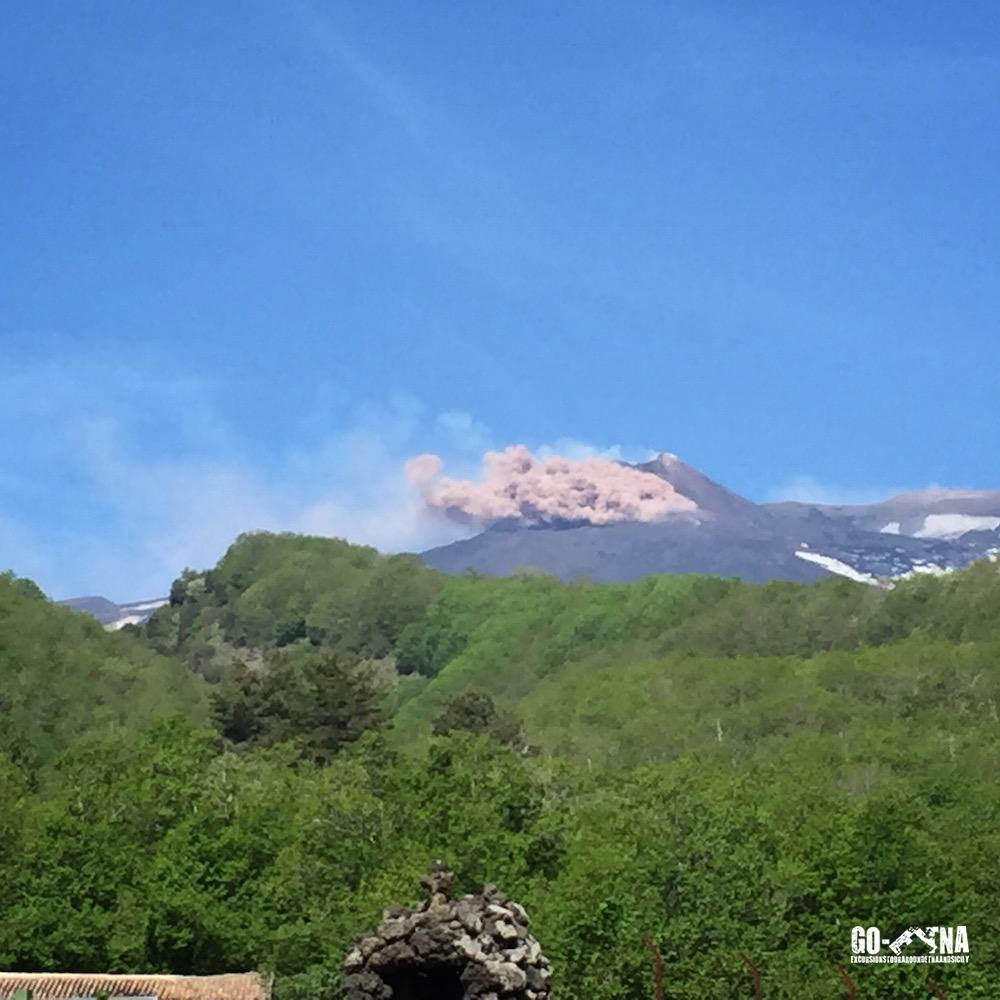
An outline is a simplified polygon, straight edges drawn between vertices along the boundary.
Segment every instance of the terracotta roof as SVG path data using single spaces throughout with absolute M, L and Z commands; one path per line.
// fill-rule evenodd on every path
M 269 1000 L 270 982 L 259 973 L 238 973 L 208 976 L 76 974 L 72 973 L 30 973 L 0 972 L 0 1000 L 8 1000 L 19 990 L 30 990 L 34 1000 L 70 1000 L 74 998 L 93 998 L 99 993 L 106 993 L 110 997 L 149 997 L 158 1000 Z

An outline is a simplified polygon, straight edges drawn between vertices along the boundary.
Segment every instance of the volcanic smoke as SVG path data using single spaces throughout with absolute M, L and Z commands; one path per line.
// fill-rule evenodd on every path
M 563 521 L 604 525 L 626 521 L 654 522 L 672 514 L 694 511 L 698 506 L 660 477 L 602 458 L 574 460 L 559 456 L 539 460 L 524 445 L 514 445 L 502 451 L 488 451 L 483 458 L 483 472 L 479 481 L 457 480 L 441 476 L 443 464 L 439 456 L 425 453 L 410 460 L 405 467 L 408 478 L 419 488 L 426 505 L 458 520 L 488 522 L 512 518 L 535 524 Z

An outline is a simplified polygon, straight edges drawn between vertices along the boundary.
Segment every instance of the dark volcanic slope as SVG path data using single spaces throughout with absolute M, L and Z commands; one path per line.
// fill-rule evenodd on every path
M 768 520 L 767 511 L 751 501 L 729 490 L 670 453 L 661 453 L 654 460 L 634 466 L 639 470 L 655 475 L 671 484 L 677 491 L 695 502 L 701 512 L 709 514 L 718 519 L 734 522 L 763 522 Z
M 704 573 L 761 582 L 774 579 L 810 582 L 834 573 L 869 582 L 916 572 L 941 572 L 1000 551 L 1000 533 L 988 519 L 995 514 L 1000 525 L 1000 494 L 921 493 L 905 495 L 878 505 L 835 507 L 794 503 L 758 505 L 726 489 L 672 455 L 665 454 L 636 468 L 660 476 L 699 505 L 695 514 L 676 515 L 656 523 L 632 522 L 603 526 L 585 524 L 533 526 L 515 522 L 497 523 L 476 537 L 427 551 L 423 557 L 430 566 L 452 573 L 474 570 L 489 575 L 505 575 L 530 566 L 568 580 L 583 576 L 599 581 L 630 581 L 652 573 Z
M 459 573 L 470 569 L 490 575 L 506 575 L 529 566 L 544 570 L 566 580 L 584 576 L 600 582 L 629 581 L 654 573 L 705 573 L 727 577 L 736 575 L 750 581 L 785 579 L 810 582 L 828 575 L 821 567 L 796 558 L 792 547 L 769 531 L 756 530 L 737 532 L 717 523 L 702 523 L 678 518 L 655 524 L 630 522 L 613 525 L 548 526 L 532 527 L 497 525 L 476 537 L 428 551 L 423 557 L 428 564 L 446 572 Z

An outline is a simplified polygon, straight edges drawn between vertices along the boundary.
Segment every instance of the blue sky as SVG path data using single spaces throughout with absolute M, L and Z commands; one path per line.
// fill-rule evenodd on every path
M 415 452 L 439 450 L 453 472 L 473 470 L 483 449 L 517 442 L 560 450 L 672 451 L 755 500 L 790 495 L 857 499 L 929 484 L 995 488 L 1000 405 L 997 165 L 1000 161 L 1000 7 L 991 2 L 518 2 L 78 2 L 37 1 L 8 8 L 0 41 L 0 419 L 0 564 L 32 577 L 56 597 L 98 592 L 119 600 L 162 594 L 182 566 L 211 564 L 238 531 L 261 527 L 324 531 L 399 549 L 437 542 L 440 529 L 413 511 L 399 468 Z

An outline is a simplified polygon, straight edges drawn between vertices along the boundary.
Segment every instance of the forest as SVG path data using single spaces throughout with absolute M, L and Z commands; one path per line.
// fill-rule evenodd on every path
M 665 996 L 679 1000 L 750 1000 L 754 991 L 741 952 L 758 967 L 767 1000 L 831 1000 L 847 995 L 836 966 L 849 964 L 853 926 L 967 925 L 972 953 L 966 966 L 851 966 L 858 998 L 889 1000 L 933 996 L 994 999 L 1000 979 L 1000 715 L 1000 566 L 986 561 L 946 577 L 917 576 L 884 590 L 833 578 L 809 585 L 661 575 L 629 584 L 562 583 L 529 569 L 504 579 L 440 575 L 412 556 L 388 556 L 338 540 L 260 533 L 240 537 L 212 570 L 186 570 L 171 587 L 170 602 L 143 625 L 110 634 L 88 618 L 51 604 L 32 582 L 6 574 L 0 587 L 0 969 L 204 973 L 257 968 L 274 973 L 277 999 L 336 998 L 340 960 L 354 936 L 374 926 L 384 906 L 418 899 L 417 879 L 434 857 L 447 860 L 465 892 L 492 881 L 524 905 L 554 969 L 554 996 L 572 1000 L 653 999 L 649 936 L 663 956 Z

